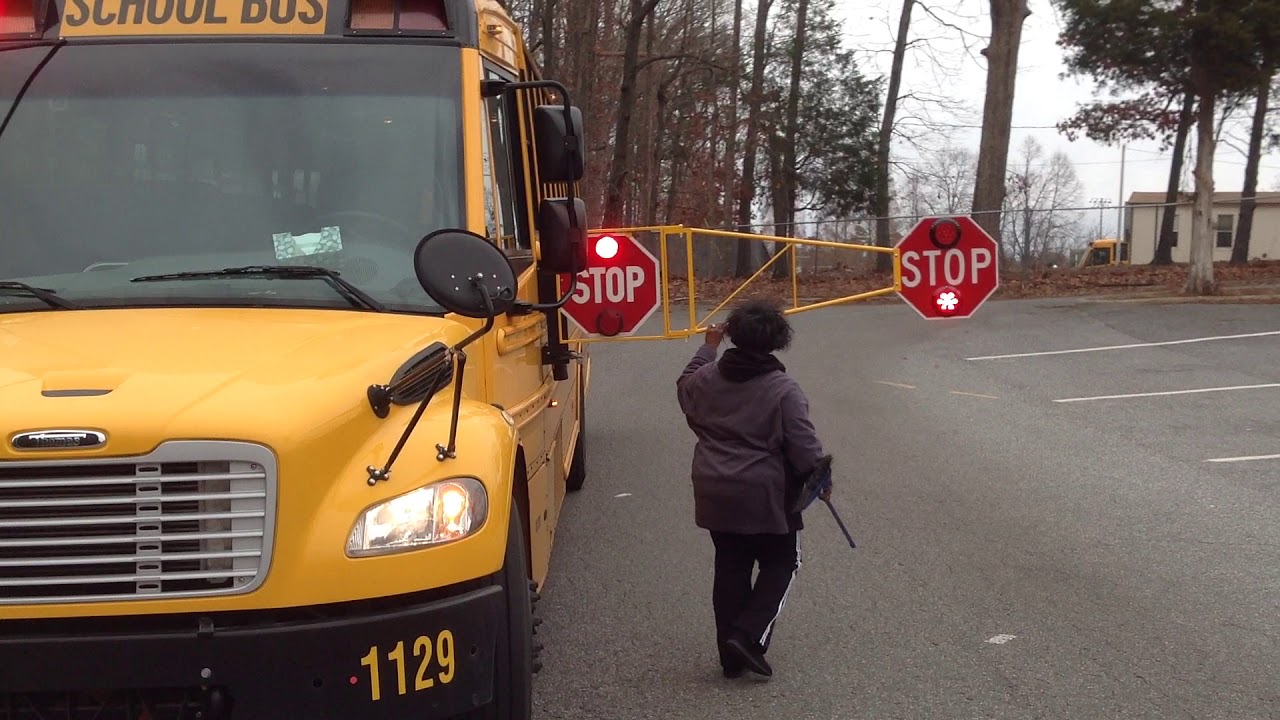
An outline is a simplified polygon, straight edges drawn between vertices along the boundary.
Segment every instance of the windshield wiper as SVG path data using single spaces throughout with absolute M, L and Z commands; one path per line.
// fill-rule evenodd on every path
M 80 309 L 79 305 L 58 297 L 54 291 L 40 288 L 16 281 L 0 281 L 0 294 L 7 294 L 7 291 L 15 291 L 26 294 L 38 299 L 55 308 L 67 310 Z
M 133 278 L 131 282 L 151 282 L 177 280 L 221 278 L 243 276 L 255 276 L 276 279 L 306 279 L 315 278 L 324 279 L 355 306 L 386 313 L 386 308 L 378 301 L 343 278 L 335 271 L 316 266 L 245 266 L 211 271 L 200 271 L 144 276 Z

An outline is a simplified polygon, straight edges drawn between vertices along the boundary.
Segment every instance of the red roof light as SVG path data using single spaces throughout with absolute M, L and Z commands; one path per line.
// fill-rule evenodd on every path
M 34 0 L 0 0 L 0 36 L 7 35 L 29 35 L 36 33 L 36 9 Z

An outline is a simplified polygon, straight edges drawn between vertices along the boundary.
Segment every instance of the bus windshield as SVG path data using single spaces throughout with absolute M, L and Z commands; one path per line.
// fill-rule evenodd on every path
M 14 283 L 46 290 L 79 307 L 218 306 L 352 307 L 347 297 L 319 279 L 288 280 L 260 275 L 133 283 L 139 277 L 262 265 L 302 265 L 329 268 L 391 312 L 441 313 L 414 278 L 412 255 L 416 243 L 431 230 L 464 226 L 459 52 L 446 46 L 347 43 L 140 43 L 0 48 L 0 119 L 13 110 L 0 138 L 0 287 L 0 313 L 50 307 Z

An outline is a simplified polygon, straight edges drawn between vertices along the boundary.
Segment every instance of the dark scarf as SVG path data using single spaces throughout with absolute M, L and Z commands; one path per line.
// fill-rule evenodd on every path
M 732 382 L 740 383 L 770 372 L 777 371 L 785 372 L 786 368 L 777 357 L 770 353 L 746 350 L 738 347 L 734 347 L 725 351 L 717 364 L 719 371 L 723 377 Z

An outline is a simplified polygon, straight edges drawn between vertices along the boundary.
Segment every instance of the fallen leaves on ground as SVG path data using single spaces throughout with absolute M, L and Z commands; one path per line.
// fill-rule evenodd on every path
M 1082 269 L 1010 270 L 1002 273 L 1001 284 L 991 299 L 1008 299 L 1089 296 L 1181 295 L 1188 269 L 1186 265 L 1157 266 L 1131 265 Z M 745 286 L 736 278 L 698 278 L 695 300 L 700 303 L 721 303 L 737 289 L 733 302 L 749 299 L 770 298 L 790 304 L 797 295 L 801 304 L 835 299 L 892 287 L 892 276 L 887 274 L 859 274 L 849 271 L 834 271 L 815 275 L 802 275 L 794 288 L 791 278 L 758 277 Z M 1255 261 L 1247 265 L 1215 264 L 1214 273 L 1222 295 L 1247 295 L 1255 292 L 1280 293 L 1280 261 Z M 687 302 L 688 285 L 684 277 L 672 277 L 669 298 L 673 302 Z M 884 298 L 873 298 L 866 301 L 900 301 L 891 294 Z

